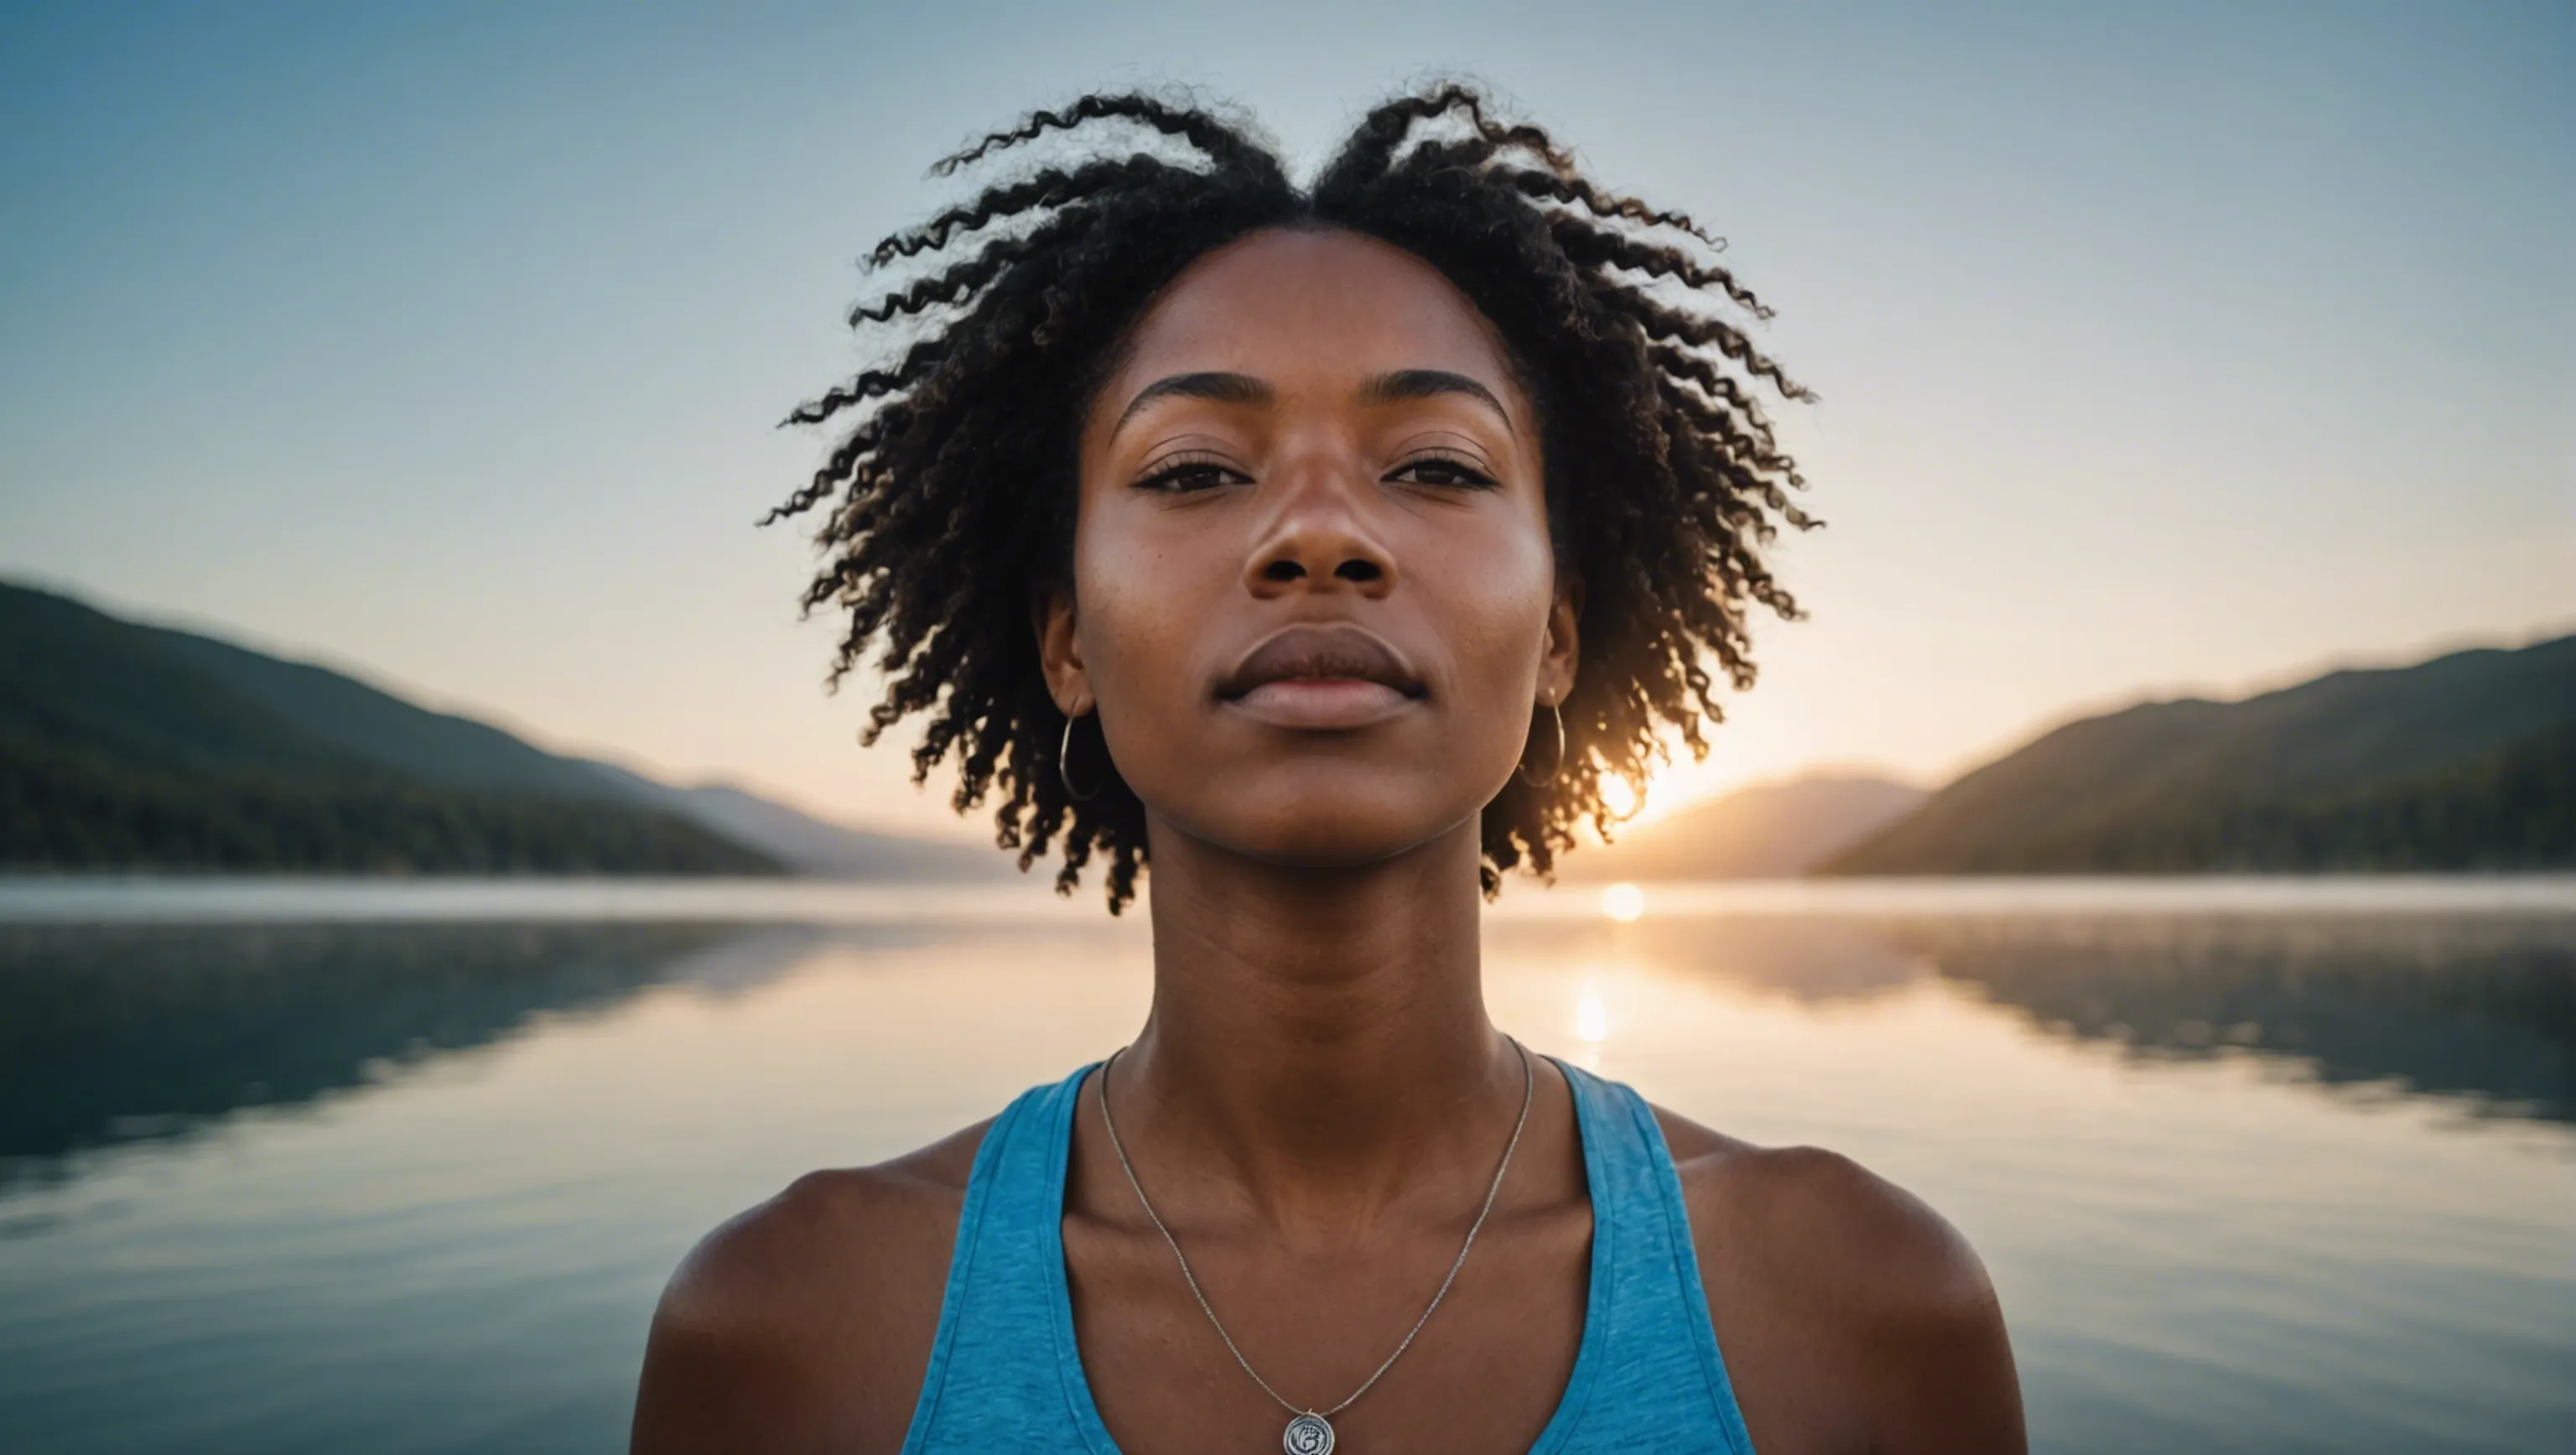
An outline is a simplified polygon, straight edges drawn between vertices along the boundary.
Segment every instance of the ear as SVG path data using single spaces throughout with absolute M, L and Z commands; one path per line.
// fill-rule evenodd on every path
M 1091 711 L 1095 701 L 1081 653 L 1076 605 L 1070 586 L 1047 586 L 1032 598 L 1032 614 L 1042 668 L 1051 698 L 1067 717 L 1079 717 Z
M 1581 580 L 1569 577 L 1560 587 L 1549 610 L 1537 686 L 1540 705 L 1561 705 L 1572 690 L 1579 665 L 1579 622 L 1585 595 Z

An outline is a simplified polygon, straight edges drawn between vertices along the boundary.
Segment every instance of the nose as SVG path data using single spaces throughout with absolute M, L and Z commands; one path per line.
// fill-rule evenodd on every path
M 1260 532 L 1247 562 L 1246 584 L 1255 597 L 1270 598 L 1298 591 L 1352 590 L 1370 598 L 1383 597 L 1396 583 L 1395 557 L 1369 522 L 1367 506 L 1374 496 L 1374 483 L 1356 469 L 1315 461 L 1303 468 L 1282 471 L 1268 483 L 1278 492 L 1276 505 Z

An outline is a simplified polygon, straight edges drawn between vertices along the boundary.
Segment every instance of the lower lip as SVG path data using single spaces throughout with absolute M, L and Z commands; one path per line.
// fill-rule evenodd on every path
M 1358 679 L 1290 679 L 1263 684 L 1228 702 L 1229 706 L 1272 726 L 1303 729 L 1345 729 L 1367 726 L 1395 716 L 1417 700 L 1387 685 Z

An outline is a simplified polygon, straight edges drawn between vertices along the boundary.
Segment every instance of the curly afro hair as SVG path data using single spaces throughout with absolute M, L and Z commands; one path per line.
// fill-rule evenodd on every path
M 1562 707 L 1566 753 L 1552 783 L 1513 781 L 1483 810 L 1481 881 L 1489 897 L 1515 865 L 1547 877 L 1584 817 L 1605 835 L 1616 820 L 1602 787 L 1614 776 L 1640 797 L 1669 727 L 1704 757 L 1704 726 L 1721 718 L 1711 666 L 1742 690 L 1754 679 L 1747 620 L 1754 602 L 1787 619 L 1800 613 L 1762 558 L 1779 525 L 1814 526 L 1787 494 L 1804 483 L 1756 397 L 1813 398 L 1752 343 L 1737 320 L 1771 313 L 1714 258 L 1724 242 L 1691 220 L 1599 187 L 1544 130 L 1500 121 L 1475 89 L 1444 83 L 1370 110 L 1311 186 L 1295 186 L 1274 151 L 1206 109 L 1138 94 L 1092 95 L 989 136 L 935 165 L 939 175 L 1048 138 L 1117 122 L 1161 133 L 1164 156 L 1133 148 L 1079 156 L 1007 180 L 872 249 L 871 268 L 922 258 L 922 275 L 851 314 L 852 328 L 888 336 L 884 360 L 793 411 L 789 424 L 856 420 L 819 469 L 763 523 L 821 508 L 822 566 L 802 600 L 848 614 L 831 684 L 871 657 L 888 683 L 861 741 L 918 712 L 929 715 L 913 764 L 917 784 L 954 754 L 960 813 L 998 793 L 997 840 L 1026 870 L 1061 840 L 1058 893 L 1069 893 L 1094 852 L 1106 856 L 1109 909 L 1128 903 L 1147 855 L 1144 808 L 1112 768 L 1098 794 L 1074 800 L 1057 770 L 1065 719 L 1046 692 L 1032 622 L 1033 593 L 1070 582 L 1078 436 L 1093 394 L 1132 324 L 1187 265 L 1232 240 L 1280 226 L 1345 228 L 1408 250 L 1441 271 L 1498 329 L 1542 419 L 1548 517 L 1560 568 L 1583 583 L 1579 680 Z

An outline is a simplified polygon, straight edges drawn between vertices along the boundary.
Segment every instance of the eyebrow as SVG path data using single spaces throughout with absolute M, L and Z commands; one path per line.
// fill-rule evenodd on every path
M 1240 373 L 1211 371 L 1170 375 L 1145 386 L 1128 402 L 1112 428 L 1113 436 L 1146 407 L 1166 397 L 1195 398 L 1230 404 L 1264 405 L 1276 401 L 1276 390 L 1264 380 Z M 1363 404 L 1385 404 L 1455 394 L 1473 398 L 1488 407 L 1509 430 L 1513 428 L 1510 412 L 1489 387 L 1466 375 L 1438 369 L 1406 369 L 1375 375 L 1363 382 L 1358 395 Z
M 1113 436 L 1147 405 L 1168 397 L 1194 398 L 1232 404 L 1266 404 L 1276 400 L 1276 391 L 1266 382 L 1245 374 L 1225 372 L 1196 372 L 1165 377 L 1146 386 L 1125 407 L 1112 429 Z
M 1363 403 L 1378 404 L 1424 399 L 1451 394 L 1465 395 L 1483 403 L 1503 422 L 1507 430 L 1513 429 L 1510 413 L 1498 396 L 1484 384 L 1468 376 L 1450 371 L 1431 369 L 1408 369 L 1373 376 L 1362 384 L 1360 396 Z

